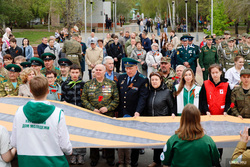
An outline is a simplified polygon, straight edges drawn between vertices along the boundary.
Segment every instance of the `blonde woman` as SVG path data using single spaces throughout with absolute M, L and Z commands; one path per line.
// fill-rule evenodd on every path
M 19 88 L 19 94 L 17 95 L 27 97 L 32 97 L 33 99 L 33 96 L 31 92 L 30 93 L 30 88 L 29 84 L 31 79 L 35 76 L 37 75 L 36 70 L 32 68 L 28 68 L 24 69 L 20 74 L 20 77 L 22 81 L 23 85 L 22 83 Z

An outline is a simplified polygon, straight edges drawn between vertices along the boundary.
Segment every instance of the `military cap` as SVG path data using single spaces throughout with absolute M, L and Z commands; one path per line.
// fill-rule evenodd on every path
M 78 37 L 80 35 L 78 33 L 74 33 L 73 32 L 72 37 Z
M 20 64 L 25 70 L 25 68 L 30 67 L 31 67 L 31 63 L 29 62 L 23 62 Z
M 191 41 L 195 38 L 194 37 L 190 35 L 189 34 L 188 40 Z
M 245 69 L 241 71 L 240 76 L 245 75 L 250 75 L 250 70 L 249 69 Z
M 243 33 L 242 36 L 245 37 L 247 36 L 245 35 L 249 35 L 247 33 Z
M 238 40 L 242 40 L 242 36 L 238 36 Z
M 150 46 L 152 47 L 153 46 L 157 46 L 158 48 L 158 44 L 156 43 L 154 43 Z
M 65 58 L 62 58 L 58 60 L 58 64 L 61 66 L 71 66 L 73 64 L 69 59 Z
M 185 35 L 185 33 L 180 39 L 180 40 L 185 41 L 187 41 L 189 37 L 189 35 Z
M 36 57 L 33 57 L 30 59 L 31 65 L 41 66 L 44 67 L 44 63 L 42 59 L 41 61 L 41 59 Z
M 246 38 L 250 38 L 250 34 L 248 34 L 244 37 Z
M 223 35 L 222 34 L 221 39 L 225 39 L 225 36 Z
M 171 62 L 171 58 L 169 57 L 162 57 L 160 63 L 170 63 Z
M 230 31 L 224 31 L 224 34 L 226 34 L 230 35 Z
M 131 58 L 122 58 L 122 60 L 124 63 L 125 67 L 131 67 L 135 65 L 138 65 L 136 64 L 140 62 L 136 60 Z
M 221 38 L 221 36 L 218 36 L 214 39 L 216 40 L 220 40 Z
M 213 36 L 211 35 L 207 35 L 205 38 L 205 39 L 210 40 L 214 39 L 213 38 Z
M 92 37 L 90 43 L 93 44 L 91 43 L 96 43 L 95 39 L 93 38 Z
M 15 64 L 10 64 L 6 66 L 6 68 L 8 71 L 15 72 L 21 72 L 21 67 Z
M 234 41 L 234 39 L 233 38 L 229 38 L 228 40 L 227 38 L 227 42 Z
M 56 56 L 54 54 L 50 53 L 43 53 L 41 56 L 42 60 L 55 60 L 56 58 Z

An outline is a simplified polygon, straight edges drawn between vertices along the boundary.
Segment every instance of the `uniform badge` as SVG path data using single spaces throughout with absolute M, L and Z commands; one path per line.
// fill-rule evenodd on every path
M 133 87 L 133 83 L 132 83 L 127 87 L 132 88 Z
M 148 83 L 146 83 L 145 85 L 146 89 L 148 87 Z
M 177 51 L 177 55 L 179 55 L 179 51 Z
M 117 83 L 118 80 L 116 76 L 114 76 L 114 81 L 116 81 Z
M 124 84 L 125 80 L 124 80 L 120 83 L 123 84 Z

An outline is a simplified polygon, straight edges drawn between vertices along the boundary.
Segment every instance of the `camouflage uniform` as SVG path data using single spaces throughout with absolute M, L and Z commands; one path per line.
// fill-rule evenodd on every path
M 85 83 L 83 90 L 82 96 L 83 106 L 88 109 L 93 111 L 95 109 L 99 109 L 103 107 L 107 107 L 108 110 L 109 111 L 103 114 L 112 117 L 114 116 L 114 111 L 117 107 L 119 103 L 119 99 L 118 90 L 116 85 L 115 82 L 110 80 L 106 78 L 105 77 L 102 83 L 100 83 L 95 79 L 89 81 Z
M 221 48 L 224 49 L 228 46 L 227 41 L 228 40 L 225 40 L 221 42 Z
M 244 67 L 245 69 L 249 69 L 250 67 L 250 45 L 249 47 L 246 43 L 244 44 L 240 47 L 241 54 L 244 58 L 245 60 Z
M 231 94 L 231 102 L 235 104 L 234 108 L 230 109 L 232 110 L 232 115 L 238 116 L 240 115 L 244 118 L 250 118 L 250 90 L 245 94 L 242 87 L 234 88 Z
M 224 64 L 224 58 L 222 53 L 221 44 L 220 42 L 220 44 L 216 44 L 215 46 L 217 50 L 217 53 L 220 65 L 224 68 L 223 66 Z
M 0 75 L 1 75 L 6 78 L 8 78 L 8 70 L 5 70 L 7 69 L 3 67 L 1 68 L 0 69 Z
M 60 80 L 61 72 L 59 68 L 54 66 L 53 64 L 52 71 L 55 71 L 57 73 L 57 77 L 56 82 L 58 83 L 62 82 Z M 47 70 L 45 67 L 41 69 L 40 73 L 44 75 L 44 77 L 47 71 Z
M 5 80 L 1 82 L 0 87 L 0 97 L 3 97 L 8 95 L 13 96 L 18 96 L 19 87 L 22 83 L 21 80 L 17 79 L 17 84 L 16 89 L 13 85 L 12 82 L 8 79 L 9 80 Z
M 177 78 L 176 79 L 176 74 L 174 69 L 172 68 L 170 68 L 170 72 L 168 76 L 167 77 L 163 77 L 163 80 L 165 84 L 166 84 L 168 89 L 173 91 L 172 92 L 174 91 L 174 83 Z M 159 72 L 161 72 L 161 69 L 159 69 Z
M 73 64 L 77 64 L 80 68 L 81 67 L 80 63 L 82 59 L 82 54 L 81 56 L 82 50 L 82 48 L 80 43 L 73 39 L 69 40 L 66 40 L 64 43 L 62 50 L 63 53 L 66 53 L 66 58 L 67 58 L 73 62 Z
M 222 53 L 224 56 L 224 65 L 223 67 L 227 70 L 232 67 L 234 66 L 234 58 L 239 55 L 241 55 L 239 49 L 237 47 L 233 47 L 233 48 L 231 51 L 229 47 L 226 47 L 223 51 L 223 53 Z

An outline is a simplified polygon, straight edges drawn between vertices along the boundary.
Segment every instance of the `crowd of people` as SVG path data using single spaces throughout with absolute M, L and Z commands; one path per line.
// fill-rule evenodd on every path
M 164 149 L 154 149 L 153 162 L 148 167 L 160 166 L 162 162 L 166 166 L 181 164 L 198 166 L 194 164 L 209 164 L 218 166 L 220 156 L 212 139 L 206 135 L 200 124 L 200 115 L 225 115 L 229 114 L 241 118 L 250 118 L 250 69 L 250 34 L 243 34 L 237 39 L 230 37 L 230 32 L 225 31 L 224 36 L 209 35 L 205 37 L 200 47 L 193 43 L 194 38 L 189 34 L 185 34 L 179 39 L 173 30 L 168 36 L 167 32 L 162 32 L 158 41 L 152 33 L 152 39 L 148 39 L 148 31 L 144 29 L 139 35 L 135 32 L 120 32 L 118 36 L 114 34 L 108 34 L 106 39 L 98 39 L 93 31 L 85 44 L 77 33 L 73 33 L 70 40 L 65 40 L 62 49 L 53 36 L 48 39 L 44 37 L 37 49 L 39 57 L 34 57 L 34 52 L 27 38 L 22 39 L 22 47 L 17 47 L 16 40 L 7 28 L 6 33 L 2 39 L 4 43 L 0 60 L 0 97 L 11 96 L 21 96 L 33 98 L 39 101 L 48 99 L 66 102 L 111 117 L 167 116 L 181 116 L 181 122 L 180 127 L 170 139 Z M 144 152 L 140 149 L 118 149 L 118 167 L 138 166 L 139 154 Z M 67 132 L 62 151 L 67 154 L 71 154 L 70 164 L 83 164 L 85 150 L 80 148 L 71 150 L 70 145 L 66 139 L 68 135 Z M 102 149 L 109 166 L 115 166 L 115 149 Z M 91 166 L 97 166 L 99 159 L 99 149 L 91 148 L 90 152 Z M 198 62 L 203 73 L 203 84 L 199 85 L 195 79 Z M 39 85 L 33 86 L 40 81 L 48 89 L 41 96 L 35 91 Z M 88 67 L 89 80 L 85 83 L 82 79 L 85 69 L 85 63 Z M 17 140 L 12 134 L 12 147 L 19 146 Z M 26 156 L 31 156 L 29 151 L 25 152 L 17 147 L 17 152 L 21 153 Z M 43 105 L 49 109 L 60 112 L 45 102 Z M 190 153 L 189 148 L 200 149 L 200 152 Z M 32 123 L 42 123 L 49 117 L 42 121 L 34 122 L 33 118 L 27 119 Z M 27 110 L 26 116 L 30 114 L 30 109 L 24 108 L 20 112 Z M 206 151 L 209 144 L 211 147 L 209 152 L 202 152 L 203 147 Z M 25 106 L 34 108 L 37 104 L 27 104 Z M 200 160 L 190 162 L 192 156 Z M 200 148 L 198 140 L 205 143 Z M 180 149 L 176 156 L 173 149 Z M 179 142 L 178 146 L 172 146 L 175 141 Z M 20 133 L 17 127 L 14 136 Z M 61 155 L 60 150 L 53 155 Z M 20 163 L 28 163 L 24 159 Z M 187 129 L 196 126 L 197 129 Z M 181 147 L 186 143 L 188 147 Z M 181 161 L 179 157 L 186 157 Z M 23 116 L 19 121 L 25 120 Z M 48 80 L 45 84 L 44 77 Z M 17 121 L 17 125 L 22 123 Z M 12 154 L 16 150 L 11 150 Z M 62 126 L 65 126 L 63 121 Z

